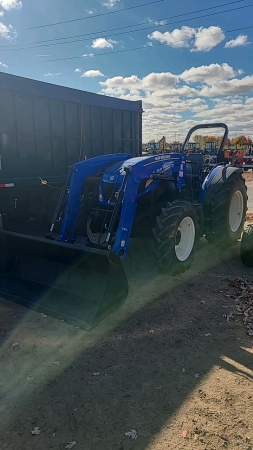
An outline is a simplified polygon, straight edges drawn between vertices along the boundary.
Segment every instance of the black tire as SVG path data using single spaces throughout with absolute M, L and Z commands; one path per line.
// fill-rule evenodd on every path
M 161 213 L 156 219 L 156 225 L 153 229 L 153 238 L 151 242 L 155 261 L 161 270 L 167 273 L 179 273 L 184 271 L 189 268 L 193 255 L 197 236 L 198 238 L 199 228 L 199 218 L 195 207 L 190 202 L 182 201 L 175 201 L 177 202 L 167 204 L 165 208 L 161 208 Z M 180 258 L 177 247 L 177 240 L 182 238 L 182 235 L 178 227 L 185 218 L 187 226 L 187 217 L 189 223 L 188 225 L 194 229 L 194 237 L 189 246 L 190 253 Z
M 210 209 L 211 229 L 212 233 L 206 235 L 206 239 L 211 243 L 217 243 L 232 244 L 237 242 L 241 235 L 243 229 L 246 216 L 247 204 L 247 189 L 245 185 L 245 181 L 239 174 L 233 174 L 221 187 L 215 194 L 211 202 Z M 240 213 L 239 211 L 240 207 L 238 205 L 238 227 L 235 223 L 234 228 L 230 223 L 230 216 L 232 201 L 235 198 L 236 194 L 241 198 L 242 203 Z
M 253 267 L 253 225 L 248 225 L 243 234 L 241 242 L 240 251 L 241 260 L 243 264 L 249 267 Z

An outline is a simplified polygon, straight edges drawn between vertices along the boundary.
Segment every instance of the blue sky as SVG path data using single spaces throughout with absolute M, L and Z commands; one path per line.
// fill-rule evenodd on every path
M 228 124 L 231 138 L 241 133 L 253 137 L 253 71 L 252 62 L 253 28 L 253 0 L 236 1 L 222 0 L 212 2 L 205 0 L 164 0 L 160 1 L 150 0 L 74 0 L 0 0 L 0 58 L 2 71 L 39 80 L 85 90 L 134 100 L 142 99 L 145 112 L 143 116 L 143 141 L 165 135 L 168 141 L 184 136 L 187 130 L 196 123 L 222 121 Z

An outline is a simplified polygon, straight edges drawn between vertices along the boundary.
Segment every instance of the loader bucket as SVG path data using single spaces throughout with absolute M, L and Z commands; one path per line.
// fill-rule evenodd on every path
M 85 329 L 89 329 L 95 326 L 104 318 L 124 303 L 128 294 L 128 282 L 120 260 L 114 253 L 103 250 L 95 249 L 80 245 L 68 244 L 7 231 L 0 230 L 0 295 L 13 301 L 35 309 Z

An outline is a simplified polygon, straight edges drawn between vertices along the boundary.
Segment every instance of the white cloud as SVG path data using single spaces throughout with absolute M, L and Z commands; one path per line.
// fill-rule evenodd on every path
M 232 95 L 228 96 L 221 97 L 213 98 L 212 97 L 212 102 L 216 104 L 230 104 L 231 102 L 232 99 L 234 104 L 235 103 L 241 104 L 243 100 L 243 96 L 237 95 L 230 96 Z
M 98 38 L 94 40 L 91 47 L 95 49 L 112 48 L 113 48 L 113 43 L 108 40 L 104 38 Z
M 171 32 L 168 31 L 163 33 L 156 31 L 148 35 L 148 39 L 158 41 L 172 47 L 177 48 L 183 48 L 192 47 L 191 51 L 209 51 L 223 40 L 226 38 L 221 28 L 216 26 L 211 26 L 208 28 L 201 27 L 199 28 L 194 28 L 186 26 L 182 26 L 181 29 L 175 29 Z
M 195 35 L 196 32 L 195 29 L 187 26 L 182 26 L 181 29 L 175 29 L 171 32 L 166 32 L 162 33 L 158 31 L 156 31 L 148 35 L 148 39 L 152 40 L 156 40 L 167 45 L 171 46 L 175 48 L 185 47 L 189 47 L 190 43 L 190 42 Z
M 160 72 L 149 73 L 143 77 L 134 74 L 126 77 L 116 76 L 99 82 L 101 88 L 100 93 L 107 95 L 129 100 L 142 100 L 144 112 L 143 117 L 143 141 L 165 135 L 168 140 L 174 139 L 176 133 L 178 138 L 180 133 L 182 139 L 190 127 L 199 123 L 214 122 L 218 121 L 227 123 L 231 132 L 241 129 L 243 134 L 250 135 L 253 129 L 252 109 L 253 105 L 253 74 L 244 76 L 242 70 L 234 68 L 227 63 L 215 63 L 208 65 L 203 65 L 196 67 L 191 67 L 181 73 L 175 74 L 168 72 Z
M 21 0 L 0 0 L 0 5 L 3 9 L 7 10 L 16 9 L 21 9 L 23 5 L 23 4 Z
M 141 85 L 141 89 L 146 90 L 154 90 L 157 85 L 159 85 L 160 90 L 161 89 L 174 86 L 177 80 L 176 76 L 169 72 L 165 72 L 160 73 L 151 73 L 143 78 L 142 81 Z
M 112 8 L 121 0 L 108 0 L 107 2 L 103 3 L 103 7 L 104 6 L 110 9 L 111 8 Z
M 150 22 L 148 23 L 153 23 L 157 26 L 163 26 L 168 22 L 165 20 L 159 20 L 161 21 L 154 20 L 150 18 L 147 18 L 146 22 L 143 23 Z
M 63 74 L 61 73 L 54 73 L 54 74 L 49 72 L 47 73 L 45 73 L 44 76 L 46 77 L 57 76 Z
M 80 76 L 83 77 L 87 77 L 91 78 L 98 77 L 104 77 L 105 75 L 99 70 L 89 70 L 85 72 Z
M 240 94 L 253 93 L 253 74 L 240 79 L 236 78 L 229 80 L 225 80 L 218 82 L 213 83 L 212 86 L 205 86 L 201 89 L 200 94 L 207 97 L 211 96 L 222 95 L 236 95 Z
M 239 35 L 238 37 L 233 40 L 227 41 L 224 47 L 225 48 L 232 48 L 240 46 L 244 46 L 250 44 L 250 42 L 248 40 L 248 36 L 246 35 Z
M 214 26 L 207 27 L 209 28 L 200 27 L 196 33 L 196 36 L 194 44 L 195 48 L 196 49 L 192 49 L 192 51 L 202 51 L 206 52 L 209 51 L 216 46 L 225 39 L 225 35 L 220 27 Z
M 196 113 L 194 117 L 209 118 L 217 118 L 219 121 L 222 117 L 224 121 L 224 117 L 228 118 L 237 117 L 239 112 L 245 116 L 245 112 L 247 112 L 243 110 L 247 107 L 243 104 L 239 104 L 235 102 L 231 101 L 230 102 L 226 101 L 222 102 L 214 107 L 198 113 Z M 248 107 L 247 115 L 250 112 Z M 250 109 L 252 106 L 251 104 Z
M 143 99 L 146 105 L 150 107 L 166 107 L 166 103 L 173 98 L 185 96 L 186 98 L 203 97 L 212 97 L 244 94 L 253 92 L 253 75 L 249 75 L 238 79 L 238 75 L 242 75 L 242 70 L 237 70 L 225 63 L 221 64 L 211 64 L 208 66 L 193 67 L 179 74 L 173 74 L 169 72 L 159 73 L 151 73 L 141 78 L 136 75 L 132 75 L 128 77 L 117 76 L 100 82 L 103 94 L 121 96 L 125 98 L 129 98 L 135 96 Z M 190 86 L 183 82 L 196 85 Z
M 151 73 L 141 79 L 136 75 L 132 75 L 129 77 L 115 76 L 117 77 L 109 78 L 105 82 L 100 82 L 101 87 L 103 85 L 105 90 L 110 89 L 117 89 L 123 93 L 126 93 L 126 90 L 134 91 L 137 93 L 142 90 L 151 92 L 157 89 L 163 90 L 164 88 L 173 87 L 177 81 L 177 77 L 169 72 L 163 73 Z
M 0 36 L 8 40 L 10 40 L 16 37 L 17 35 L 16 31 L 15 30 L 12 25 L 7 26 L 1 22 L 0 23 Z
M 0 62 L 0 66 L 5 68 L 9 67 L 4 63 Z
M 84 54 L 81 56 L 86 57 L 92 57 L 95 55 L 92 53 L 88 54 Z
M 250 135 L 253 139 L 252 131 L 252 127 L 253 123 L 252 116 L 253 98 L 241 97 L 240 99 L 240 103 L 238 103 L 239 98 L 236 96 L 229 98 L 227 96 L 225 100 L 221 99 L 219 103 L 215 101 L 213 105 L 211 104 L 209 108 L 205 111 L 200 112 L 192 116 L 198 121 L 218 121 L 227 123 L 231 138 L 232 132 L 238 132 L 247 136 Z
M 4 11 L 2 9 L 0 12 L 0 17 L 4 16 Z
M 225 80 L 230 79 L 236 76 L 238 72 L 237 72 L 230 66 L 226 63 L 221 64 L 217 64 L 204 65 L 197 67 L 193 67 L 189 69 L 184 71 L 179 77 L 184 81 L 193 83 L 200 82 L 209 84 L 218 80 Z
M 81 73 L 82 69 L 80 68 L 76 68 L 75 71 L 77 73 Z

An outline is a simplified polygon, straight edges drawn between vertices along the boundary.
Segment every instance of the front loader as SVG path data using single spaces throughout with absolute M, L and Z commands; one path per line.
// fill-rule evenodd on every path
M 128 294 L 128 283 L 121 262 L 127 255 L 131 238 L 140 237 L 148 239 L 153 257 L 160 268 L 169 274 L 182 271 L 189 267 L 197 239 L 204 234 L 209 242 L 218 241 L 228 243 L 236 242 L 240 236 L 245 220 L 247 197 L 241 169 L 227 165 L 218 165 L 211 170 L 205 167 L 202 153 L 186 155 L 187 145 L 193 133 L 198 129 L 219 128 L 223 130 L 222 149 L 227 138 L 228 130 L 226 124 L 216 123 L 196 126 L 189 131 L 183 144 L 182 153 L 171 153 L 135 158 L 125 154 L 117 154 L 100 156 L 77 163 L 71 166 L 54 214 L 49 232 L 42 237 L 10 230 L 2 216 L 0 269 L 0 295 L 86 328 L 94 326 L 107 315 L 124 303 Z M 59 234 L 54 233 L 56 222 L 61 226 Z

